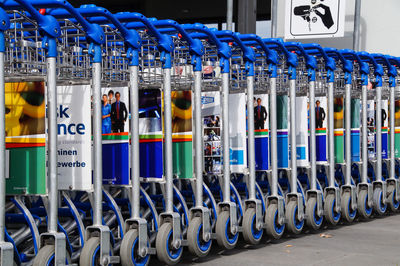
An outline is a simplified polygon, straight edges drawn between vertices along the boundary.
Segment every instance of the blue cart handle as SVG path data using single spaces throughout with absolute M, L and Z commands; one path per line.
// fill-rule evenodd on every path
M 265 52 L 267 59 L 267 63 L 277 65 L 279 60 L 278 61 L 278 56 L 277 52 L 268 48 L 263 41 L 258 35 L 254 34 L 239 34 L 238 37 L 243 41 L 245 45 L 252 46 L 257 45 Z
M 365 62 L 368 62 L 374 69 L 374 73 L 375 77 L 382 77 L 384 73 L 383 67 L 379 64 L 377 62 L 373 56 L 367 52 L 361 51 L 362 52 L 357 52 L 358 56 Z
M 307 69 L 309 80 L 310 81 L 315 81 L 316 79 L 316 74 L 315 76 L 317 66 L 317 62 L 315 57 L 307 53 L 301 44 L 302 43 L 294 42 L 285 42 L 284 45 L 286 48 L 295 51 L 305 58 L 305 61 Z
M 326 70 L 330 71 L 334 71 L 336 68 L 336 64 L 334 59 L 328 56 L 324 49 L 318 44 L 314 43 L 310 43 L 312 44 L 304 44 L 302 45 L 305 50 L 310 54 L 316 55 L 317 57 L 321 57 L 323 58 L 325 62 L 325 66 Z
M 1 8 L 0 9 L 0 52 L 3 53 L 5 52 L 5 44 L 4 31 L 6 31 L 10 26 L 10 21 L 7 13 Z
M 390 77 L 396 77 L 397 75 L 397 69 L 391 64 L 386 56 L 382 54 L 371 54 L 377 62 L 377 63 L 381 64 L 386 65 L 387 69 L 387 75 Z
M 335 48 L 324 48 L 324 50 L 331 58 L 336 59 L 342 62 L 342 68 L 345 74 L 344 73 L 345 84 L 351 84 L 352 82 L 353 63 L 345 58 L 342 53 L 341 53 Z
M 357 62 L 359 66 L 359 70 L 361 75 L 368 75 L 369 73 L 369 67 L 368 63 L 364 62 L 356 52 L 352 50 L 348 49 L 343 49 L 339 51 L 344 57 L 350 60 L 353 60 Z

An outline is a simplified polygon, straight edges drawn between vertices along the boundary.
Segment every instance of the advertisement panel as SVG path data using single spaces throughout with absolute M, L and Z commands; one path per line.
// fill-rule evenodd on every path
M 254 107 L 255 139 L 255 156 L 256 170 L 260 171 L 269 169 L 269 99 L 268 94 L 255 94 L 254 97 Z
M 315 115 L 316 123 L 315 121 L 316 129 L 316 161 L 319 162 L 326 162 L 327 160 L 327 110 L 327 98 L 325 97 L 316 97 L 315 108 Z
M 229 110 L 229 125 L 230 159 L 231 171 L 234 173 L 242 173 L 247 166 L 247 156 L 246 133 L 246 97 L 244 93 L 239 93 L 235 94 L 229 94 L 229 106 L 231 107 Z
M 296 124 L 296 142 L 297 164 L 300 167 L 307 167 L 309 164 L 308 130 L 308 123 L 304 123 L 307 117 L 308 109 L 307 107 L 308 97 L 296 97 L 296 110 L 295 114 L 297 123 Z
M 335 157 L 335 163 L 344 163 L 344 98 L 342 97 L 338 97 L 334 98 L 334 139 L 335 147 L 334 145 Z

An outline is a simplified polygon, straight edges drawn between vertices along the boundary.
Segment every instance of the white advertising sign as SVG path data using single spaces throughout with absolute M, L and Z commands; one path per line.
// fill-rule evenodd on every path
M 285 39 L 295 39 L 318 38 L 344 37 L 345 12 L 346 0 L 286 0 L 285 13 Z
M 57 87 L 58 115 L 58 171 L 59 179 L 58 186 L 60 190 L 90 190 L 92 186 L 92 182 L 91 147 L 91 115 L 90 108 L 91 104 L 90 85 L 78 85 L 76 86 L 61 86 Z
M 297 165 L 301 167 L 305 167 L 309 165 L 308 154 L 308 124 L 303 122 L 307 116 L 307 107 L 308 97 L 296 97 L 296 139 L 297 161 Z
M 236 94 L 230 94 L 229 97 L 229 120 L 230 152 L 230 159 L 231 171 L 235 173 L 242 173 L 247 166 L 247 156 L 246 133 L 246 98 L 244 93 L 240 93 Z

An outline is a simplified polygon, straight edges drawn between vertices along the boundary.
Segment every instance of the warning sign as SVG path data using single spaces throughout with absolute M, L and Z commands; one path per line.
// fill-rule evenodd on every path
M 285 39 L 323 38 L 338 37 L 343 37 L 344 33 L 345 11 L 345 0 L 286 0 L 285 33 Z

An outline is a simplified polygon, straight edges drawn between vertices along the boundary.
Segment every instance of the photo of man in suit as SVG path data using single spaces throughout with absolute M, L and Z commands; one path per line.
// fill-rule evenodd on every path
M 264 125 L 266 121 L 267 117 L 267 112 L 265 106 L 263 106 L 261 105 L 262 101 L 261 98 L 258 98 L 257 101 L 257 105 L 258 106 L 254 107 L 254 116 L 255 130 L 262 129 L 264 129 Z
M 320 101 L 318 100 L 316 101 L 315 114 L 316 124 L 316 128 L 323 128 L 323 122 L 325 119 L 326 115 L 324 110 L 321 106 L 320 108 Z
M 115 100 L 116 100 L 111 106 L 111 113 L 112 131 L 115 133 L 124 132 L 124 123 L 125 123 L 128 116 L 128 113 L 126 107 L 124 103 L 120 101 L 120 93 L 116 91 L 115 96 Z

